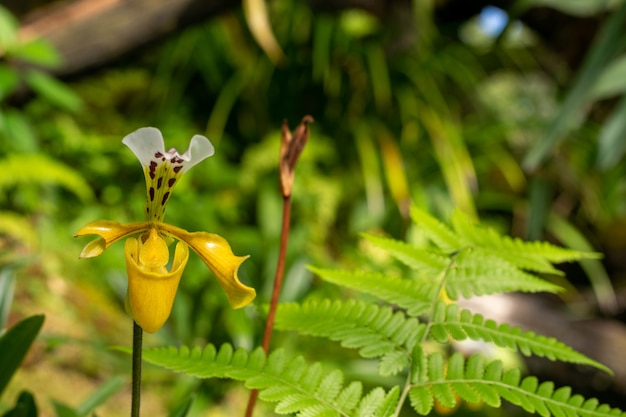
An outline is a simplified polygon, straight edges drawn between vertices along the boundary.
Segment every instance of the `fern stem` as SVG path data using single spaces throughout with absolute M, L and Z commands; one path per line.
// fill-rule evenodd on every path
M 426 329 L 423 334 L 420 343 L 423 344 L 427 339 L 430 333 L 430 329 L 433 324 L 433 318 L 435 314 L 436 307 L 439 300 L 444 289 L 446 280 L 449 272 L 455 263 L 458 253 L 451 256 L 449 261 L 444 270 L 441 271 L 440 275 L 437 290 L 434 294 L 434 298 L 431 304 L 430 311 L 427 317 Z
M 405 385 L 398 400 L 398 403 L 394 412 L 391 417 L 396 417 L 400 415 L 401 410 L 411 388 L 411 383 L 412 373 L 410 369 L 409 369 L 406 380 Z
M 142 343 L 143 329 L 135 322 L 133 322 L 133 334 L 132 357 L 132 374 L 131 405 L 131 417 L 140 417 L 140 412 L 141 381 L 142 353 Z
M 423 332 L 422 339 L 419 343 L 422 344 L 426 341 L 430 332 L 430 328 L 433 324 L 433 319 L 437 303 L 444 288 L 448 273 L 454 264 L 456 258 L 456 254 L 453 254 L 450 259 L 444 270 L 442 270 L 439 277 L 439 284 L 435 293 L 432 302 L 430 311 L 427 317 L 427 326 L 425 331 Z M 412 372 L 409 368 L 406 381 L 393 414 L 392 417 L 396 417 L 399 416 L 405 401 L 412 386 L 411 382 L 412 376 Z
M 282 219 L 281 238 L 276 271 L 272 295 L 268 315 L 266 321 L 262 343 L 262 347 L 266 353 L 269 352 L 270 343 L 274 325 L 276 310 L 282 286 L 285 266 L 286 254 L 290 225 L 291 199 L 291 194 L 283 196 L 283 208 Z M 258 394 L 258 390 L 252 390 L 245 414 L 246 417 L 252 417 Z

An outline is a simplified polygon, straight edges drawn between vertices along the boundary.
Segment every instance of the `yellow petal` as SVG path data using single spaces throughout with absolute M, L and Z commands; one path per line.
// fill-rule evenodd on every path
M 128 292 L 127 296 L 131 314 L 136 323 L 145 331 L 151 333 L 158 331 L 169 317 L 182 273 L 187 262 L 189 253 L 187 245 L 180 241 L 176 247 L 171 271 L 164 273 L 155 272 L 138 262 L 141 243 L 137 239 L 131 237 L 126 240 L 124 252 L 125 252 L 128 280 Z
M 124 224 L 117 222 L 105 220 L 99 220 L 90 223 L 80 229 L 73 237 L 89 235 L 99 235 L 103 240 L 93 241 L 86 245 L 81 253 L 81 257 L 92 257 L 100 255 L 106 249 L 114 243 L 124 237 L 141 231 L 146 229 L 150 226 L 150 222 L 139 222 Z
M 226 293 L 230 304 L 232 308 L 236 309 L 244 307 L 250 303 L 255 298 L 256 294 L 254 288 L 249 287 L 240 282 L 237 275 L 238 268 L 241 264 L 249 256 L 235 256 L 232 251 L 230 246 L 226 240 L 218 235 L 204 232 L 195 232 L 191 233 L 184 230 L 168 224 L 160 223 L 159 226 L 165 232 L 187 243 L 201 258 L 204 262 L 211 270 Z
M 104 251 L 106 247 L 106 241 L 102 238 L 98 238 L 93 240 L 86 245 L 81 252 L 79 256 L 81 258 L 89 258 L 98 256 Z
M 162 268 L 166 266 L 169 261 L 169 252 L 166 241 L 159 235 L 157 228 L 151 228 L 147 240 L 140 245 L 139 256 L 139 263 L 151 269 Z

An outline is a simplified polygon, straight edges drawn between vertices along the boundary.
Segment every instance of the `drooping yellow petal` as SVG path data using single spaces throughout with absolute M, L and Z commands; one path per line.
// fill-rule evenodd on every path
M 117 222 L 105 220 L 99 220 L 90 223 L 80 229 L 73 237 L 89 235 L 99 235 L 102 239 L 97 239 L 87 244 L 84 248 L 80 255 L 81 258 L 88 258 L 97 256 L 117 241 L 126 236 L 134 234 L 147 229 L 151 223 L 147 222 L 139 222 L 124 224 Z
M 85 245 L 78 258 L 89 258 L 99 256 L 106 248 L 106 241 L 102 238 L 98 238 L 94 240 Z
M 256 294 L 255 289 L 247 286 L 239 281 L 237 274 L 240 264 L 250 256 L 235 256 L 232 251 L 231 247 L 225 239 L 218 235 L 204 232 L 195 232 L 191 233 L 184 230 L 168 224 L 160 223 L 159 226 L 163 231 L 188 244 L 200 257 L 211 270 L 226 293 L 230 304 L 232 308 L 236 309 L 244 307 L 250 303 L 255 298 Z
M 142 243 L 138 239 L 131 237 L 126 240 L 124 252 L 125 252 L 128 280 L 128 291 L 127 298 L 131 314 L 136 323 L 145 331 L 151 333 L 158 331 L 169 317 L 183 270 L 187 262 L 189 253 L 187 245 L 183 242 L 178 242 L 176 247 L 171 271 L 162 273 L 154 271 L 139 262 Z

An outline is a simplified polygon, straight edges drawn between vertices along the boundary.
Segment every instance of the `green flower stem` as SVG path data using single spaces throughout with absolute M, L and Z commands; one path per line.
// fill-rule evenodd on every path
M 131 417 L 139 417 L 140 415 L 141 378 L 142 354 L 142 343 L 143 329 L 135 322 L 133 322 L 133 335 L 132 358 L 132 380 L 131 403 Z
M 281 236 L 279 252 L 276 272 L 272 295 L 264 332 L 262 343 L 262 347 L 266 353 L 268 353 L 274 324 L 275 315 L 280 294 L 283 280 L 285 265 L 286 254 L 290 225 L 291 199 L 290 194 L 283 197 L 283 208 L 282 221 Z M 258 390 L 252 390 L 245 414 L 246 417 L 252 417 L 258 394 Z

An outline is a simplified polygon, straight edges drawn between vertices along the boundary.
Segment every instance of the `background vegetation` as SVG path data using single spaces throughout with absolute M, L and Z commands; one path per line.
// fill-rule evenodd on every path
M 411 202 L 444 219 L 456 208 L 507 233 L 527 239 L 547 239 L 560 244 L 604 253 L 603 261 L 590 260 L 568 270 L 568 291 L 552 301 L 575 317 L 621 325 L 621 298 L 626 268 L 623 253 L 626 246 L 626 166 L 624 162 L 626 119 L 624 48 L 626 4 L 620 1 L 517 1 L 507 12 L 489 6 L 460 21 L 440 16 L 437 2 L 414 1 L 401 17 L 378 16 L 358 8 L 324 13 L 301 1 L 275 0 L 267 4 L 271 27 L 284 56 L 277 58 L 252 35 L 243 11 L 239 7 L 189 27 L 110 64 L 59 80 L 46 72 L 64 64 L 46 40 L 24 43 L 16 36 L 19 24 L 8 10 L 0 9 L 0 276 L 3 287 L 3 328 L 32 313 L 47 315 L 41 337 L 1 401 L 11 405 L 22 387 L 34 387 L 44 415 L 51 415 L 55 402 L 77 405 L 101 384 L 127 372 L 128 358 L 106 347 L 130 343 L 131 321 L 124 315 L 125 271 L 121 247 L 113 247 L 104 255 L 88 262 L 77 259 L 84 242 L 71 237 L 83 224 L 99 218 L 129 222 L 143 218 L 144 180 L 134 156 L 121 144 L 121 137 L 143 125 L 161 128 L 168 144 L 183 150 L 194 133 L 206 134 L 217 148 L 216 155 L 186 176 L 169 203 L 167 222 L 189 229 L 215 232 L 227 238 L 237 254 L 250 254 L 239 275 L 258 291 L 257 307 L 230 311 L 224 295 L 197 258 L 190 259 L 171 320 L 161 332 L 146 339 L 148 345 L 228 342 L 249 348 L 259 344 L 262 326 L 261 305 L 269 299 L 280 231 L 281 199 L 277 185 L 279 129 L 284 118 L 294 127 L 306 113 L 315 117 L 312 134 L 295 176 L 293 220 L 284 301 L 320 296 L 335 290 L 320 283 L 305 266 L 390 268 L 394 265 L 359 238 L 361 231 L 413 242 L 417 236 L 408 216 Z M 191 415 L 230 415 L 243 409 L 246 392 L 212 380 L 198 381 L 146 368 L 145 415 L 162 415 L 178 406 L 190 391 L 198 393 Z M 521 16 L 542 11 L 594 22 L 593 43 L 580 45 L 578 61 L 554 50 L 545 31 L 527 26 Z M 626 374 L 617 371 L 617 382 L 589 387 L 619 407 Z M 126 415 L 128 396 L 121 391 L 101 409 L 101 415 Z M 506 410 L 461 410 L 474 415 L 511 415 Z M 565 34 L 574 42 L 581 27 L 573 24 Z M 298 343 L 287 334 L 278 334 L 282 344 Z M 614 344 L 626 344 L 621 326 Z

